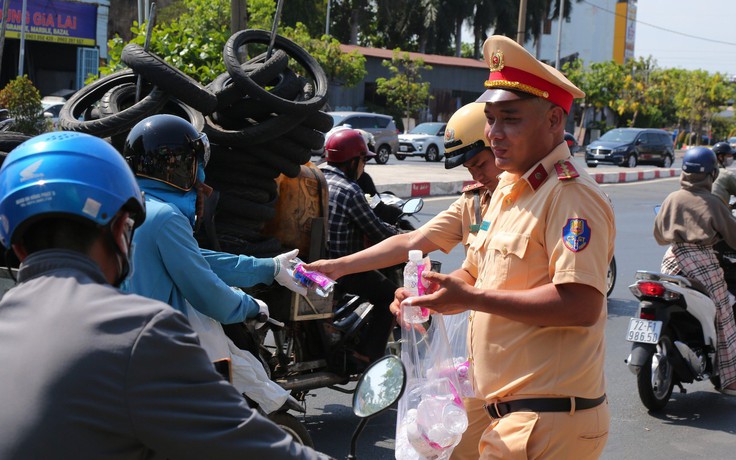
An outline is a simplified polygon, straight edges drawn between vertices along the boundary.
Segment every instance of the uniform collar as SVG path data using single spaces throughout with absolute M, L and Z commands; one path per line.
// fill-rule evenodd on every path
M 546 180 L 555 168 L 555 164 L 570 158 L 570 152 L 564 140 L 548 154 L 524 173 L 523 175 L 519 176 L 515 174 L 504 172 L 499 176 L 499 188 L 513 184 L 522 180 L 527 183 L 532 191 L 536 191 Z

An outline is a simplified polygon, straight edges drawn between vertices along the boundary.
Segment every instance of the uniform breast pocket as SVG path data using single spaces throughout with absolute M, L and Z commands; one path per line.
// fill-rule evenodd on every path
M 493 259 L 490 276 L 501 283 L 493 283 L 498 287 L 503 287 L 510 283 L 509 287 L 516 287 L 525 285 L 528 278 L 528 269 L 527 264 L 524 259 L 529 243 L 530 238 L 529 235 L 516 233 L 500 232 L 493 235 L 489 244 L 489 251 Z

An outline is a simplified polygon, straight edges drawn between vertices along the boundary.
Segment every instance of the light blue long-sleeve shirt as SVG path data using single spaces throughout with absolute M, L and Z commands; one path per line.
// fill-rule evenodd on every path
M 123 286 L 124 290 L 165 302 L 181 312 L 185 312 L 185 300 L 200 312 L 224 324 L 236 323 L 255 316 L 260 309 L 257 304 L 248 294 L 234 290 L 228 286 L 249 287 L 259 283 L 273 283 L 274 263 L 271 258 L 262 259 L 200 249 L 193 235 L 192 225 L 196 201 L 196 191 L 191 191 L 183 194 L 160 182 L 139 178 L 139 184 L 146 194 L 146 220 L 134 233 L 132 253 L 132 274 Z

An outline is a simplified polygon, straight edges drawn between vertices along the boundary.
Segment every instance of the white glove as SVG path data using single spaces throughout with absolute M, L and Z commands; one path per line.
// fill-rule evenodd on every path
M 253 299 L 259 306 L 259 312 L 256 317 L 255 329 L 259 329 L 265 325 L 270 315 L 269 309 L 266 303 L 259 299 L 253 297 Z
M 296 257 L 299 251 L 297 248 L 289 252 L 281 254 L 273 258 L 275 268 L 274 269 L 274 280 L 281 285 L 298 294 L 305 296 L 307 293 L 307 289 L 295 281 L 289 270 L 291 263 L 290 261 Z

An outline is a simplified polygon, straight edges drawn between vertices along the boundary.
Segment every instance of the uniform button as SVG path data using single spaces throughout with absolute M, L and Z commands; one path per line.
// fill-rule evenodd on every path
M 510 205 L 512 202 L 511 198 L 506 198 L 505 200 L 505 204 L 508 205 Z
M 508 250 L 507 247 L 504 246 L 501 251 L 504 256 L 506 256 L 508 254 Z

